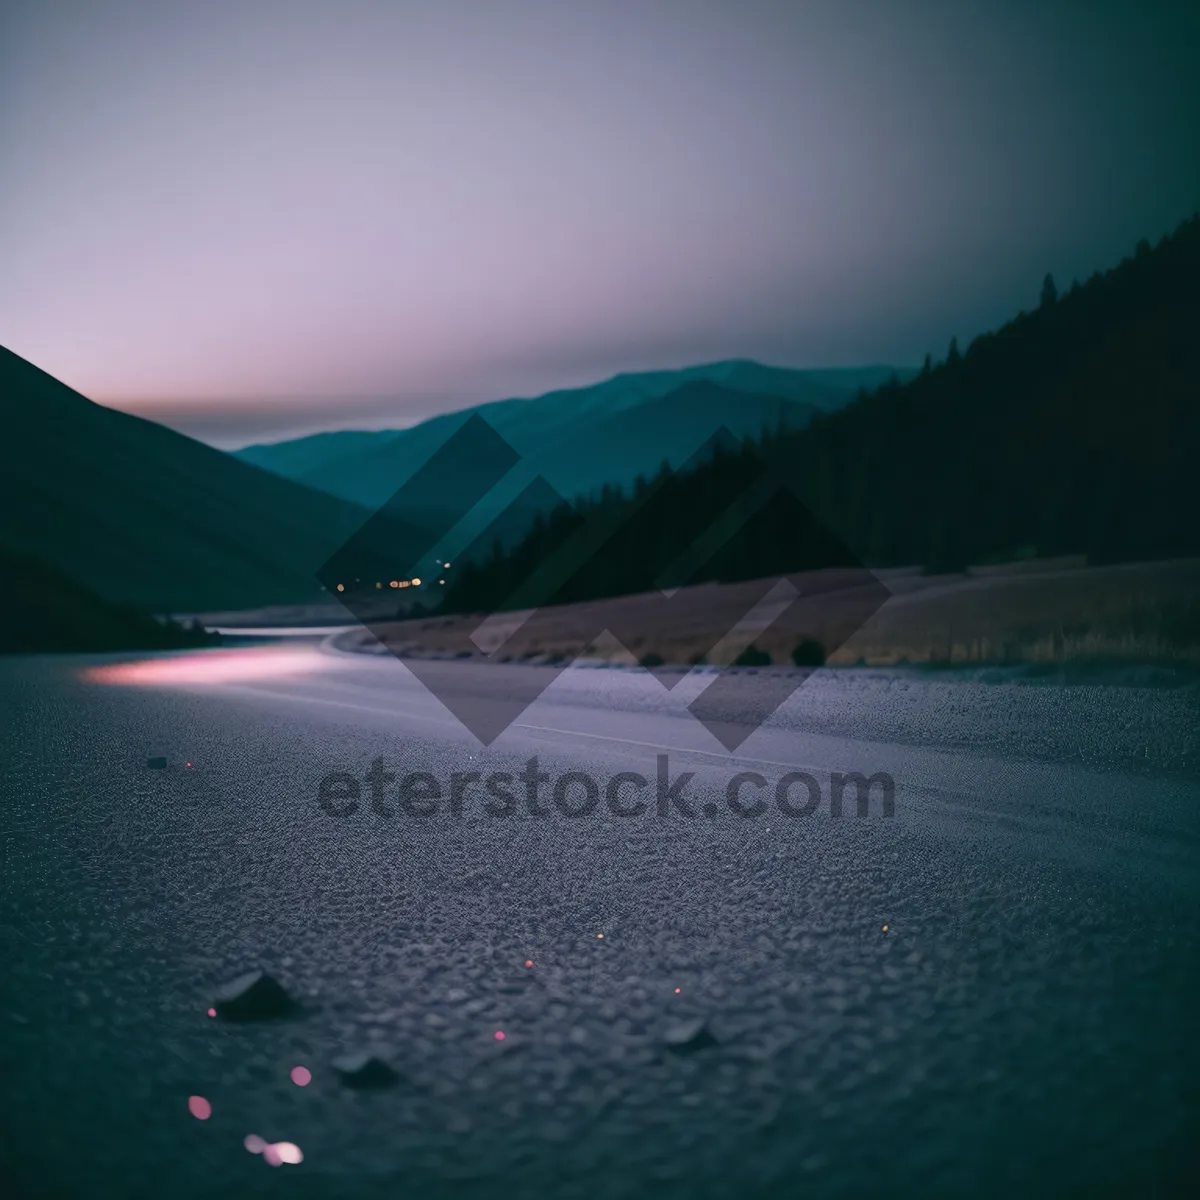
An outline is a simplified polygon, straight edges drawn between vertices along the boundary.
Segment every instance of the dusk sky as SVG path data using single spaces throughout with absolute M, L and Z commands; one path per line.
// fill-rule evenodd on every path
M 400 425 L 463 404 L 596 381 L 615 373 L 743 356 L 793 366 L 916 364 L 1034 304 L 1047 269 L 1065 286 L 1121 259 L 1142 236 L 1155 240 L 1200 206 L 1200 87 L 1190 78 L 1200 42 L 1200 5 L 1079 0 L 829 0 L 431 0 L 427 2 L 8 0 L 0 10 L 0 342 L 87 394 L 229 447 L 328 427 Z

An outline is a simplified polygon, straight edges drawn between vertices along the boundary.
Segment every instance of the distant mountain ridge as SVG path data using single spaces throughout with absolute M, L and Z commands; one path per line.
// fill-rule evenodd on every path
M 558 390 L 532 399 L 504 399 L 441 415 L 404 430 L 330 432 L 273 444 L 249 446 L 235 453 L 243 460 L 373 509 L 382 504 L 473 412 L 483 415 L 553 487 L 566 496 L 589 492 L 605 484 L 630 483 L 640 473 L 653 472 L 664 459 L 679 466 L 722 425 L 736 436 L 757 436 L 766 427 L 801 428 L 819 414 L 840 409 L 863 389 L 871 389 L 893 376 L 909 379 L 916 371 L 883 366 L 805 371 L 767 366 L 748 360 L 731 360 L 676 370 L 624 374 L 588 387 Z

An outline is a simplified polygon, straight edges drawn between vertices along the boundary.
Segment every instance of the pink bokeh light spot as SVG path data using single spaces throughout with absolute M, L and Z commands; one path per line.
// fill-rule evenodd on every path
M 296 1085 L 302 1087 L 307 1086 L 310 1082 L 312 1078 L 310 1070 L 304 1066 L 299 1065 L 292 1068 L 290 1075 L 291 1081 Z
M 196 1095 L 188 1097 L 188 1109 L 192 1116 L 200 1120 L 206 1120 L 211 1116 L 212 1110 L 211 1104 L 206 1098 Z
M 298 1164 L 303 1162 L 304 1157 L 302 1152 L 296 1144 L 285 1141 L 274 1143 L 264 1143 L 262 1150 L 262 1154 L 266 1162 L 274 1168 L 284 1164 Z
M 502 1030 L 496 1030 L 493 1036 L 496 1041 L 504 1041 L 506 1036 Z
M 244 1139 L 243 1144 L 246 1150 L 254 1154 L 259 1154 L 263 1153 L 267 1145 L 265 1139 L 255 1134 L 249 1134 Z

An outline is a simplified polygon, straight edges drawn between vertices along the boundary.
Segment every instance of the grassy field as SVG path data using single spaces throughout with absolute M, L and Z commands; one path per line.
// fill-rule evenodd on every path
M 926 575 L 914 568 L 878 572 L 891 597 L 848 640 L 828 654 L 829 663 L 866 665 L 1109 661 L 1200 663 L 1200 559 L 1090 567 L 1081 559 L 1058 559 L 976 568 L 959 575 Z M 414 655 L 494 655 L 505 660 L 587 657 L 631 664 L 649 655 L 666 663 L 691 664 L 701 655 L 715 666 L 733 662 L 751 642 L 775 663 L 789 664 L 798 641 L 809 636 L 832 648 L 841 640 L 835 632 L 862 599 L 862 593 L 828 572 L 812 576 L 814 594 L 790 609 L 786 599 L 764 597 L 764 581 L 683 588 L 666 607 L 658 596 L 643 595 L 576 604 L 538 612 L 427 618 L 378 625 L 340 635 L 343 648 Z M 637 629 L 623 645 L 598 629 Z M 712 645 L 722 632 L 737 626 L 735 633 Z

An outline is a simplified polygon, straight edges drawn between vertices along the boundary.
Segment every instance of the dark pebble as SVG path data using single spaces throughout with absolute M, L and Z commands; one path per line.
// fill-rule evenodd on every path
M 702 1018 L 678 1021 L 669 1027 L 664 1035 L 664 1042 L 667 1048 L 678 1053 L 687 1053 L 717 1045 L 717 1041 Z
M 373 1088 L 390 1086 L 398 1080 L 398 1075 L 387 1063 L 377 1056 L 364 1052 L 346 1054 L 334 1060 L 332 1065 L 345 1085 L 357 1088 Z
M 218 991 L 213 1004 L 218 1016 L 228 1020 L 253 1020 L 266 1019 L 283 1015 L 294 1006 L 285 989 L 271 976 L 262 970 L 253 970 L 240 976 L 226 984 Z

